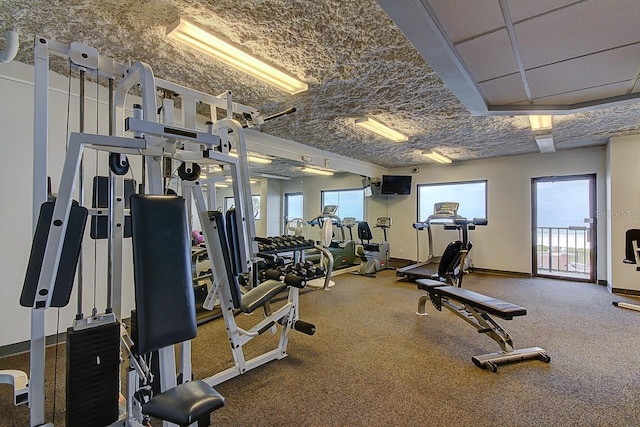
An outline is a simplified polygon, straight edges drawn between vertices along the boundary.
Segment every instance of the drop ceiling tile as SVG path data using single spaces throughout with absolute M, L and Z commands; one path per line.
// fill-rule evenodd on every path
M 554 64 L 525 71 L 533 99 L 571 91 L 579 90 L 632 79 L 636 76 L 638 68 L 640 55 L 640 44 L 625 47 Z
M 613 96 L 625 94 L 631 83 L 630 81 L 626 81 L 597 87 L 579 90 L 567 93 L 560 94 L 539 98 L 533 100 L 534 105 L 568 105 L 607 98 Z
M 461 40 L 467 39 L 505 26 L 502 14 L 500 7 L 499 0 L 428 0 L 429 3 L 454 44 Z
M 516 104 L 522 101 L 527 101 L 526 93 L 519 73 L 510 75 L 488 81 L 479 84 L 480 88 L 484 94 L 489 105 L 503 105 Z
M 582 0 L 537 0 L 533 1 L 529 0 L 507 0 L 511 16 L 512 22 L 517 22 L 561 7 L 580 2 Z
M 500 77 L 519 71 L 507 31 L 504 29 L 499 31 L 490 33 L 478 38 L 467 41 L 456 46 L 458 52 L 471 73 L 478 82 Z
M 525 69 L 536 67 L 623 45 L 640 41 L 640 33 L 638 25 L 640 21 L 640 0 L 591 0 L 576 4 L 564 9 L 513 25 L 514 26 Z

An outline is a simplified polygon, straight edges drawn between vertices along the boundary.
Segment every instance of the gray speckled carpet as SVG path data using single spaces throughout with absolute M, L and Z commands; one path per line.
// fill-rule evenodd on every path
M 295 332 L 291 334 L 287 357 L 270 363 L 217 386 L 217 390 L 227 398 L 227 406 L 212 414 L 212 425 L 237 426 L 497 426 L 640 426 L 640 389 L 638 382 L 640 367 L 640 313 L 613 307 L 611 301 L 631 300 L 610 295 L 605 288 L 596 285 L 544 279 L 528 279 L 494 276 L 475 273 L 465 279 L 465 288 L 525 306 L 529 314 L 510 321 L 497 320 L 512 336 L 516 348 L 539 346 L 547 350 L 552 359 L 550 365 L 536 360 L 499 366 L 497 374 L 479 369 L 471 361 L 472 356 L 500 350 L 497 344 L 448 311 L 439 312 L 429 304 L 427 316 L 416 316 L 418 299 L 424 294 L 413 283 L 397 279 L 392 271 L 383 271 L 372 279 L 347 274 L 335 277 L 336 286 L 329 291 L 315 291 L 301 294 L 301 318 L 316 324 L 317 334 L 309 336 Z M 202 326 L 193 347 L 195 377 L 207 377 L 231 365 L 232 359 L 222 321 L 215 321 Z M 23 426 L 28 424 L 28 408 L 11 406 L 9 386 L 0 386 L 0 426 Z M 274 347 L 277 339 L 267 333 L 251 342 L 246 351 L 254 356 Z M 56 426 L 63 423 L 64 349 L 58 364 L 59 378 Z M 25 369 L 29 361 L 25 354 L 0 360 L 0 369 Z M 249 316 L 238 316 L 238 323 L 248 328 L 259 320 L 260 312 Z M 51 348 L 48 370 L 53 373 Z M 53 393 L 49 380 L 49 397 Z

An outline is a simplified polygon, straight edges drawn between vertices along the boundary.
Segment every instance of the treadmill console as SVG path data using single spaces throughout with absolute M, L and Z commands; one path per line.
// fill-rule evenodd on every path
M 457 213 L 459 207 L 459 203 L 455 202 L 440 202 L 434 204 L 434 216 L 445 217 L 443 216 L 456 217 Z
M 333 215 L 335 216 L 338 209 L 338 206 L 336 205 L 325 205 L 323 208 L 322 215 Z
M 386 228 L 390 228 L 392 224 L 392 219 L 389 217 L 378 217 L 376 221 L 375 227 Z
M 342 226 L 349 227 L 354 227 L 357 223 L 355 217 L 346 217 L 342 219 Z

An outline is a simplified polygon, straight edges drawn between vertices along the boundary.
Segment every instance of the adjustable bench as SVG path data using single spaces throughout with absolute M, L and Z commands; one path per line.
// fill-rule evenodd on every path
M 517 316 L 527 315 L 526 308 L 465 289 L 452 286 L 443 286 L 443 282 L 427 279 L 418 279 L 417 288 L 428 292 L 428 296 L 420 297 L 417 314 L 426 315 L 425 305 L 428 298 L 440 312 L 443 306 L 475 327 L 479 333 L 485 333 L 498 343 L 502 351 L 473 357 L 472 360 L 478 367 L 488 369 L 495 373 L 499 364 L 534 359 L 541 360 L 548 363 L 551 359 L 544 349 L 537 347 L 515 350 L 510 336 L 490 315 L 496 316 L 506 320 L 510 320 Z
M 186 426 L 210 426 L 210 413 L 226 405 L 225 398 L 202 380 L 187 381 L 177 385 L 174 345 L 196 338 L 197 330 L 191 268 L 191 258 L 186 203 L 182 197 L 149 195 L 131 195 L 131 206 L 135 292 L 135 312 L 131 315 L 135 322 L 134 345 L 134 357 L 158 352 L 160 376 L 156 379 L 160 385 L 161 392 L 147 401 L 139 401 L 142 414 L 164 421 L 163 426 L 173 425 Z M 127 388 L 137 392 L 135 380 Z M 131 360 L 132 365 L 129 372 L 135 373 L 135 360 Z M 132 402 L 128 402 L 128 413 L 132 415 Z M 150 377 L 144 375 L 143 384 Z

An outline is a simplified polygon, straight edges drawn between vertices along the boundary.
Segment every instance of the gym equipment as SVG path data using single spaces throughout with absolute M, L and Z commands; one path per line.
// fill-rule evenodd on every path
M 628 229 L 625 234 L 625 258 L 623 259 L 623 263 L 636 265 L 636 271 L 640 271 L 640 229 Z M 640 305 L 619 301 L 615 301 L 611 303 L 617 307 L 638 311 L 640 311 Z
M 307 231 L 308 223 L 304 219 L 300 218 L 296 218 L 289 220 L 285 226 L 284 234 L 290 236 L 307 236 Z
M 511 303 L 493 298 L 479 293 L 453 286 L 447 286 L 441 282 L 427 279 L 418 279 L 417 284 L 418 288 L 427 292 L 429 296 L 422 296 L 418 303 L 417 315 L 426 315 L 426 301 L 430 300 L 439 312 L 443 306 L 476 328 L 479 333 L 487 334 L 491 338 L 499 345 L 502 351 L 473 357 L 472 360 L 476 366 L 496 372 L 499 364 L 535 359 L 549 363 L 551 359 L 545 350 L 539 347 L 514 350 L 512 337 L 490 316 L 493 315 L 509 321 L 517 316 L 524 316 L 527 312 L 525 308 Z
M 458 214 L 459 203 L 453 202 L 442 202 L 434 204 L 434 213 L 427 218 L 424 222 L 418 222 L 413 224 L 418 239 L 417 246 L 417 263 L 395 270 L 398 277 L 406 277 L 410 279 L 423 278 L 430 278 L 436 274 L 441 257 L 434 256 L 433 232 L 431 228 L 435 225 L 440 225 L 447 230 L 458 230 L 460 236 L 458 240 L 463 240 L 462 230 L 454 225 L 457 218 L 461 218 Z M 419 231 L 426 230 L 428 241 L 428 253 L 426 261 L 420 263 L 419 246 Z
M 354 271 L 359 268 L 360 258 L 356 252 L 356 244 L 351 235 L 351 239 L 346 239 L 344 228 L 347 227 L 351 233 L 351 227 L 356 225 L 355 218 L 348 219 L 346 225 L 336 214 L 339 206 L 333 205 L 326 205 L 320 215 L 308 222 L 312 227 L 317 225 L 321 228 L 322 244 L 331 254 L 333 259 L 333 267 L 331 270 L 333 275 L 346 272 Z M 335 228 L 340 231 L 341 239 L 335 240 L 333 237 L 333 229 Z M 307 255 L 308 260 L 317 261 L 321 258 L 312 255 Z M 325 264 L 325 269 L 329 269 Z
M 192 245 L 194 242 L 194 233 L 197 233 L 197 239 L 202 241 L 199 245 L 191 248 L 191 263 L 196 313 L 196 318 L 198 327 L 223 316 L 218 307 L 211 310 L 205 309 L 203 305 L 208 295 L 211 285 L 213 279 L 212 275 L 211 266 L 206 249 L 203 246 L 204 238 L 201 232 L 192 232 Z
M 382 243 L 370 243 L 373 238 L 371 229 L 368 223 L 364 221 L 358 223 L 358 237 L 361 242 L 361 252 L 359 251 L 360 256 L 363 261 L 358 274 L 369 276 L 375 275 L 376 272 L 384 269 L 389 268 L 390 250 L 390 246 L 387 240 L 387 229 L 391 227 L 392 221 L 390 217 L 377 217 L 375 227 L 383 229 L 384 239 Z
M 133 254 L 136 306 L 132 316 L 136 325 L 132 333 L 134 346 L 128 349 L 130 356 L 130 376 L 135 372 L 145 387 L 149 382 L 150 369 L 144 369 L 144 356 L 156 352 L 164 375 L 159 376 L 161 393 L 139 402 L 142 414 L 182 426 L 187 426 L 197 421 L 200 426 L 209 426 L 209 414 L 225 405 L 225 399 L 214 389 L 202 381 L 191 381 L 176 385 L 174 345 L 195 338 L 197 331 L 191 277 L 190 239 L 185 200 L 181 197 L 170 196 L 134 195 L 131 199 L 131 209 L 133 236 Z M 139 391 L 138 382 L 131 378 L 134 384 L 129 384 L 133 389 L 129 400 Z
M 437 264 L 435 264 L 436 269 L 434 273 L 431 267 L 425 270 L 424 265 L 413 269 L 403 269 L 402 275 L 411 279 L 431 279 L 447 283 L 449 285 L 461 287 L 462 283 L 463 277 L 468 268 L 467 257 L 473 246 L 468 236 L 470 230 L 474 230 L 476 226 L 487 225 L 487 220 L 482 218 L 475 218 L 471 220 L 458 216 L 451 222 L 443 226 L 447 229 L 458 230 L 461 240 L 450 242 L 445 249 Z
M 29 403 L 30 427 L 47 426 L 44 408 L 46 311 L 51 307 L 67 305 L 74 281 L 73 274 L 78 264 L 78 311 L 72 329 L 82 345 L 69 352 L 72 360 L 77 355 L 105 366 L 120 363 L 119 351 L 112 352 L 114 339 L 105 340 L 108 351 L 85 352 L 81 347 L 100 336 L 101 330 L 115 330 L 122 319 L 124 287 L 123 272 L 126 202 L 124 174 L 134 166 L 127 157 L 139 155 L 143 159 L 140 188 L 149 194 L 164 195 L 163 171 L 168 159 L 180 163 L 186 179 L 194 179 L 193 172 L 203 165 L 221 165 L 220 176 L 183 183 L 187 211 L 191 206 L 189 192 L 194 185 L 207 187 L 210 206 L 215 206 L 214 183 L 230 176 L 233 180 L 238 242 L 235 248 L 239 272 L 249 274 L 257 248 L 254 221 L 245 218 L 253 218 L 251 194 L 243 190 L 250 187 L 246 145 L 243 126 L 232 117 L 243 117 L 249 127 L 264 122 L 255 109 L 234 102 L 229 90 L 218 97 L 202 93 L 154 77 L 151 66 L 140 62 L 123 64 L 102 56 L 93 48 L 77 42 L 67 46 L 36 35 L 34 49 L 35 83 L 33 205 L 51 213 L 40 215 L 34 208 L 34 229 L 42 230 L 35 233 L 31 259 L 20 302 L 31 308 L 30 377 L 24 382 L 25 376 L 11 371 L 0 371 L 0 380 L 14 385 L 15 403 Z M 141 427 L 144 422 L 143 407 L 148 414 L 164 419 L 163 426 L 194 423 L 201 404 L 191 405 L 189 399 L 207 392 L 209 386 L 193 381 L 174 387 L 179 379 L 191 379 L 190 341 L 182 333 L 181 325 L 193 332 L 196 319 L 182 309 L 194 306 L 189 250 L 189 216 L 182 207 L 180 231 L 187 250 L 181 253 L 182 239 L 174 249 L 160 243 L 148 248 L 140 239 L 134 272 L 137 292 L 139 283 L 150 283 L 154 268 L 167 268 L 174 264 L 163 257 L 162 250 L 175 255 L 184 265 L 154 279 L 160 281 L 181 275 L 183 282 L 178 293 L 186 296 L 174 300 L 173 294 L 145 292 L 143 301 L 137 298 L 136 338 L 132 339 L 124 330 L 117 331 L 121 347 L 128 352 L 130 364 L 125 395 L 127 414 L 112 425 Z M 108 200 L 106 214 L 108 220 L 107 309 L 99 315 L 95 307 L 88 318 L 82 314 L 82 270 L 80 244 L 87 214 L 101 217 L 105 214 L 102 201 L 90 209 L 84 208 L 83 156 L 87 149 L 105 152 L 109 155 Z M 48 152 L 49 60 L 51 54 L 69 59 L 69 70 L 80 70 L 80 132 L 70 132 L 55 204 L 47 205 Z M 71 379 L 79 378 L 93 386 L 92 392 L 71 392 L 67 401 L 67 412 L 74 413 L 91 402 L 95 413 L 107 413 L 106 419 L 96 421 L 83 418 L 81 425 L 107 425 L 119 393 L 112 393 L 111 382 L 119 383 L 118 369 L 113 379 L 91 382 L 88 375 L 71 372 Z M 96 79 L 107 78 L 109 86 L 109 134 L 84 134 L 84 73 Z M 137 357 L 144 352 L 158 350 L 159 369 L 153 384 L 159 384 L 162 392 L 155 411 L 141 393 L 135 394 L 139 381 L 150 381 L 145 361 Z M 207 124 L 205 131 L 195 130 L 197 105 L 207 104 L 212 111 L 225 112 L 227 117 Z M 297 324 L 297 300 L 290 303 L 279 319 L 289 327 L 305 329 L 303 323 Z M 153 312 L 163 317 L 177 310 L 180 320 L 166 324 L 158 337 L 149 321 L 155 322 Z M 127 117 L 125 106 L 128 93 L 135 86 L 142 103 L 133 105 L 133 116 Z M 145 304 L 155 298 L 173 303 L 158 310 Z M 179 341 L 180 359 L 178 376 L 171 340 Z M 174 102 L 172 98 L 180 98 L 182 120 L 174 120 Z M 155 225 L 157 230 L 174 232 L 172 221 Z M 159 216 L 163 208 L 150 202 L 150 223 L 157 207 Z M 157 104 L 157 93 L 173 94 L 163 97 L 161 109 Z M 89 401 L 95 395 L 105 395 L 105 399 Z M 238 156 L 228 154 L 232 144 Z M 72 200 L 74 194 L 80 195 L 77 203 Z M 277 355 L 283 358 L 281 346 Z M 184 127 L 173 125 L 180 121 Z
M 277 278 L 270 275 L 265 281 L 243 292 L 239 284 L 237 272 L 242 272 L 242 265 L 233 265 L 242 261 L 231 255 L 231 247 L 238 248 L 241 242 L 239 230 L 241 230 L 243 222 L 237 220 L 237 215 L 231 214 L 226 217 L 230 220 L 226 226 L 222 212 L 207 210 L 202 190 L 197 180 L 193 184 L 193 193 L 201 223 L 214 279 L 213 285 L 205 302 L 205 308 L 212 308 L 215 301 L 219 301 L 233 355 L 234 365 L 204 380 L 207 384 L 214 386 L 229 379 L 245 373 L 272 360 L 281 359 L 287 356 L 286 351 L 291 328 L 310 335 L 316 331 L 314 326 L 299 319 L 298 309 L 299 289 L 306 287 L 306 278 L 285 274 L 281 276 L 277 272 Z M 280 326 L 280 337 L 277 347 L 247 361 L 242 347 L 253 339 L 269 331 L 275 334 Z M 242 329 L 236 324 L 234 311 L 239 310 L 244 313 L 251 313 L 260 307 L 264 309 L 264 318 L 249 330 Z M 269 300 L 284 291 L 288 292 L 287 302 L 276 311 L 270 312 Z
M 4 33 L 6 37 L 4 50 L 0 54 L 0 62 L 4 63 L 8 63 L 12 61 L 18 53 L 19 43 L 19 36 L 17 31 L 13 30 L 8 30 Z

